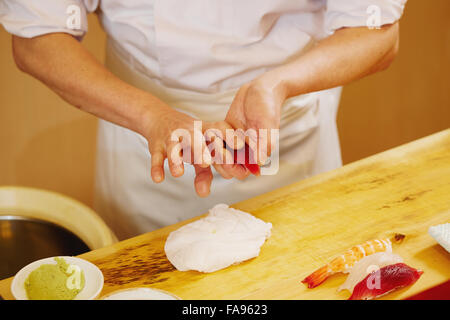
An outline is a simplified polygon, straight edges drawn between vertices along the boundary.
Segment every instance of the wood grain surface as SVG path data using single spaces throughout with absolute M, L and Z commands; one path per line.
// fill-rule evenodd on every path
M 118 289 L 143 286 L 166 290 L 184 299 L 346 299 L 350 295 L 346 292 L 336 292 L 338 286 L 346 280 L 343 274 L 333 276 L 316 289 L 307 289 L 300 281 L 308 274 L 348 248 L 373 238 L 392 237 L 398 232 L 407 236 L 402 243 L 394 245 L 394 252 L 401 255 L 407 264 L 424 271 L 423 276 L 412 286 L 385 296 L 384 299 L 402 299 L 450 280 L 450 255 L 429 236 L 427 232 L 430 226 L 450 221 L 450 129 L 430 136 L 329 172 L 233 205 L 273 224 L 272 235 L 263 246 L 259 257 L 211 274 L 195 272 L 178 272 L 166 259 L 163 248 L 168 234 L 189 221 L 184 222 L 120 242 L 112 246 L 90 252 L 80 256 L 98 265 L 105 277 L 103 295 Z M 12 298 L 9 288 L 11 279 L 0 281 L 0 294 L 7 299 Z

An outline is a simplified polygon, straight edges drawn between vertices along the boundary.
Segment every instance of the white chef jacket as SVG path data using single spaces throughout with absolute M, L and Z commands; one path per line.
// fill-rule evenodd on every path
M 401 17 L 406 0 L 192 0 L 188 1 L 172 0 L 0 0 L 0 21 L 9 32 L 22 37 L 30 37 L 55 32 L 65 32 L 81 39 L 87 31 L 86 13 L 97 11 L 108 38 L 106 66 L 115 74 L 132 85 L 151 92 L 175 108 L 204 120 L 223 120 L 234 95 L 239 87 L 270 69 L 292 59 L 306 51 L 316 42 L 340 28 L 364 26 L 375 16 L 379 25 L 393 23 Z M 154 185 L 149 178 L 150 155 L 144 137 L 102 120 L 99 124 L 96 199 L 97 210 L 121 239 L 183 220 L 204 212 L 218 202 L 233 203 L 318 173 L 333 169 L 341 165 L 340 151 L 335 120 L 340 93 L 340 88 L 290 98 L 283 106 L 280 133 L 280 169 L 276 176 L 250 177 L 244 181 L 226 180 L 215 174 L 211 194 L 207 199 L 197 199 L 193 186 L 194 173 L 191 166 L 187 166 L 184 177 L 176 179 L 167 174 L 165 183 Z M 67 27 L 68 9 L 71 4 L 80 7 L 80 29 L 74 29 Z
M 0 21 L 8 32 L 23 37 L 30 37 L 55 32 L 65 32 L 81 38 L 88 30 L 86 14 L 99 8 L 99 15 L 106 33 L 126 50 L 140 64 L 146 75 L 168 86 L 204 92 L 216 92 L 238 87 L 274 66 L 281 64 L 305 50 L 312 41 L 322 38 L 328 33 L 343 27 L 366 26 L 369 15 L 366 10 L 373 5 L 380 7 L 380 25 L 392 23 L 401 17 L 406 0 L 218 0 L 101 0 L 1 0 L 0 5 Z M 77 5 L 81 10 L 81 27 L 75 30 L 67 28 L 68 10 L 70 5 Z M 164 49 L 164 56 L 159 54 Z

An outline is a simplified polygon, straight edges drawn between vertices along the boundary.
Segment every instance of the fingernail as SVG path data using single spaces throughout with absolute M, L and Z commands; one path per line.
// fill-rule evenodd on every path
M 203 163 L 206 167 L 211 165 L 212 160 L 211 156 L 209 152 L 205 152 L 203 155 Z
M 199 187 L 198 193 L 200 197 L 207 197 L 209 194 L 209 190 L 207 185 L 205 184 L 201 184 Z
M 239 137 L 237 137 L 236 146 L 237 144 L 236 149 L 243 149 L 241 148 L 245 147 L 245 140 L 244 140 Z
M 174 172 L 176 175 L 180 175 L 184 172 L 183 171 L 182 167 L 177 165 L 177 166 L 174 167 Z
M 263 155 L 264 156 L 261 156 L 258 162 L 259 167 L 260 166 L 264 166 L 266 164 L 267 160 L 267 156 Z
M 267 151 L 263 148 L 259 150 L 256 159 L 257 157 L 257 164 L 260 166 L 264 165 L 266 163 L 267 159 Z
M 155 172 L 153 175 L 153 180 L 156 182 L 161 182 L 162 180 L 162 174 L 159 172 Z

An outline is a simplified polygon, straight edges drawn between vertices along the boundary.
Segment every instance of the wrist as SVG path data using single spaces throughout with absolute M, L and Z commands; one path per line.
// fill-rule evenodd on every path
M 257 78 L 253 81 L 254 85 L 262 89 L 267 92 L 269 92 L 282 104 L 289 96 L 288 87 L 286 83 L 282 77 L 278 73 L 276 69 L 270 71 L 265 73 Z
M 162 101 L 155 97 L 149 94 L 145 94 L 142 98 L 137 101 L 140 111 L 135 119 L 135 131 L 143 136 L 148 139 L 152 128 L 156 127 L 157 123 L 161 121 L 162 117 L 166 116 L 169 112 L 175 111 Z

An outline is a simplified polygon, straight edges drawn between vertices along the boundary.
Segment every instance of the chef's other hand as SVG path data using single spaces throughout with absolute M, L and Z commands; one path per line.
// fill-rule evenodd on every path
M 216 122 L 202 122 L 187 115 L 170 108 L 161 108 L 156 117 L 154 116 L 149 120 L 145 130 L 151 156 L 151 177 L 154 182 L 159 183 L 163 181 L 165 176 L 164 167 L 164 162 L 167 157 L 170 173 L 175 177 L 181 177 L 184 173 L 184 162 L 190 163 L 194 165 L 196 176 L 194 180 L 194 186 L 197 193 L 200 197 L 205 197 L 209 195 L 213 177 L 210 166 L 212 164 L 221 175 L 227 179 L 232 178 L 219 165 L 213 162 L 213 157 L 223 159 L 230 156 L 225 154 L 229 151 L 224 148 L 222 138 L 226 136 L 226 130 L 233 128 L 224 121 Z M 212 155 L 206 143 L 208 140 L 208 144 L 216 143 L 222 147 L 213 149 Z M 209 137 L 206 141 L 203 135 L 207 132 Z M 182 133 L 188 134 L 188 136 L 180 135 Z M 188 152 L 190 157 L 185 157 Z M 194 125 L 197 120 L 197 126 Z M 179 139 L 173 139 L 179 136 Z
M 195 164 L 200 168 L 208 168 L 211 163 L 211 157 L 201 131 L 197 130 L 194 125 L 194 121 L 199 121 L 187 115 L 168 107 L 160 110 L 156 116 L 152 116 L 147 122 L 145 131 L 145 136 L 148 141 L 149 150 L 151 155 L 151 177 L 154 182 L 159 183 L 163 181 L 165 176 L 164 167 L 164 162 L 166 158 L 168 159 L 169 169 L 173 177 L 181 177 L 184 173 L 184 160 L 189 159 L 188 163 Z M 194 152 L 194 141 L 196 142 L 198 150 Z M 177 133 L 186 133 L 186 136 Z M 190 153 L 188 158 L 186 153 Z

